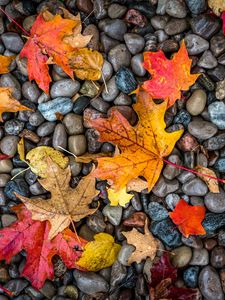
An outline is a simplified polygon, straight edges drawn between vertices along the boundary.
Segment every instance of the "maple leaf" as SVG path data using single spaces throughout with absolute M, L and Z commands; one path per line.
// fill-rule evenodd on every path
M 120 245 L 115 243 L 114 238 L 110 235 L 106 233 L 99 233 L 94 236 L 94 241 L 90 241 L 85 245 L 84 250 L 81 257 L 80 258 L 77 262 L 78 265 L 86 270 L 95 272 L 100 270 L 104 268 L 110 267 L 115 261 L 121 248 L 121 246 Z
M 52 257 L 55 255 L 59 255 L 62 259 L 68 268 L 81 268 L 75 263 L 81 255 L 83 246 L 87 243 L 82 239 L 77 240 L 77 235 L 68 229 L 57 235 L 51 242 L 48 238 L 50 227 L 49 222 L 34 221 L 31 217 L 31 213 L 27 210 L 23 204 L 19 205 L 12 208 L 12 210 L 18 215 L 18 221 L 14 222 L 11 226 L 0 230 L 0 260 L 6 260 L 7 263 L 10 263 L 11 258 L 22 250 L 25 250 L 27 254 L 26 259 L 26 263 L 21 275 L 27 277 L 35 288 L 40 289 L 43 285 L 46 279 L 53 279 L 54 273 L 52 261 Z M 73 250 L 77 247 L 78 251 Z
M 47 190 L 51 193 L 51 199 L 45 200 L 41 198 L 30 199 L 16 193 L 15 194 L 26 206 L 31 211 L 33 220 L 43 221 L 47 220 L 51 223 L 51 228 L 49 234 L 50 239 L 54 238 L 58 233 L 62 231 L 70 225 L 70 223 L 79 221 L 86 216 L 94 213 L 97 209 L 90 209 L 89 205 L 94 197 L 99 193 L 95 188 L 95 180 L 93 177 L 87 176 L 81 179 L 76 189 L 72 189 L 69 184 L 70 183 L 71 175 L 70 167 L 62 169 L 48 157 L 46 159 L 49 168 L 46 171 L 46 178 L 42 179 L 39 179 L 39 183 Z
M 157 262 L 152 265 L 151 270 L 151 282 L 149 283 L 150 299 L 153 300 L 171 299 L 172 300 L 195 300 L 199 299 L 199 293 L 197 289 L 183 288 L 178 288 L 174 286 L 174 282 L 176 281 L 177 277 L 177 269 L 171 264 L 168 253 L 165 253 Z
M 0 55 L 0 74 L 4 74 L 9 72 L 9 67 L 11 63 L 15 58 L 17 56 L 6 56 Z
M 185 200 L 181 199 L 180 199 L 175 208 L 173 212 L 169 213 L 170 217 L 175 224 L 179 226 L 178 227 L 180 231 L 185 237 L 189 237 L 189 235 L 202 235 L 206 234 L 205 230 L 201 223 L 204 219 L 206 210 L 204 206 L 193 206 L 188 204 Z
M 223 30 L 225 36 L 225 12 L 223 12 L 221 16 L 221 18 L 223 22 Z
M 172 151 L 177 140 L 182 136 L 183 129 L 172 133 L 167 133 L 165 130 L 166 125 L 164 119 L 164 115 L 167 108 L 167 101 L 157 105 L 153 101 L 149 94 L 141 88 L 137 93 L 138 102 L 133 106 L 138 115 L 139 119 L 137 126 L 132 127 L 125 117 L 116 109 L 111 109 L 111 114 L 108 119 L 103 118 L 99 118 L 95 120 L 89 120 L 91 126 L 98 130 L 100 136 L 98 141 L 105 142 L 111 142 L 119 147 L 121 153 L 113 157 L 101 158 L 97 158 L 98 165 L 92 176 L 112 181 L 112 188 L 117 191 L 125 187 L 130 180 L 143 176 L 148 183 L 148 191 L 152 189 L 158 179 L 163 166 L 163 157 L 168 156 Z
M 145 232 L 144 234 L 140 233 L 137 229 L 133 228 L 131 231 L 127 232 L 122 232 L 122 234 L 126 237 L 128 245 L 129 244 L 130 244 L 134 245 L 136 249 L 135 250 L 131 255 L 128 260 L 128 264 L 132 264 L 133 262 L 140 263 L 141 263 L 142 260 L 148 258 L 146 257 L 150 257 L 152 261 L 155 258 L 158 247 L 158 243 L 149 230 L 147 219 L 145 222 L 145 226 L 144 228 Z
M 121 206 L 125 207 L 125 206 L 133 197 L 133 195 L 132 194 L 128 194 L 126 190 L 126 187 L 125 187 L 118 191 L 115 191 L 111 188 L 110 187 L 107 191 L 108 193 L 108 197 L 111 206 L 117 206 L 119 204 Z
M 215 193 L 219 193 L 219 185 L 217 180 L 209 177 L 204 176 L 204 175 L 211 176 L 215 178 L 216 178 L 216 175 L 214 171 L 208 168 L 204 167 L 200 165 L 199 165 L 195 167 L 195 170 L 200 174 L 196 174 L 204 181 L 205 181 L 210 191 L 210 192 Z M 203 175 L 200 175 L 201 174 Z
M 150 72 L 152 79 L 145 81 L 142 87 L 150 94 L 153 99 L 168 99 L 168 107 L 172 106 L 176 100 L 181 98 L 181 90 L 188 90 L 189 87 L 195 83 L 200 74 L 190 74 L 192 60 L 188 58 L 188 53 L 186 49 L 184 41 L 182 41 L 179 51 L 175 54 L 171 60 L 168 60 L 165 55 L 161 50 L 156 52 L 144 52 L 144 63 L 143 65 L 146 70 Z
M 16 112 L 26 110 L 31 110 L 29 111 L 33 110 L 21 104 L 20 102 L 13 98 L 12 93 L 12 89 L 7 87 L 0 87 L 0 95 L 1 99 L 0 106 L 0 119 L 1 123 L 3 121 L 2 116 L 3 113 L 6 112 Z
M 225 1 L 223 0 L 208 0 L 208 4 L 209 6 L 213 11 L 216 15 L 220 16 L 221 13 L 225 11 Z

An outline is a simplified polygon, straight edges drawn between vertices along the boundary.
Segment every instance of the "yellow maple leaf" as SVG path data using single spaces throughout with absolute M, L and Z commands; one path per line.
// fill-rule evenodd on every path
M 132 194 L 128 194 L 126 190 L 126 187 L 125 187 L 118 191 L 113 190 L 115 189 L 109 188 L 108 191 L 108 197 L 111 206 L 115 206 L 119 205 L 125 207 L 126 204 L 131 200 L 133 196 Z

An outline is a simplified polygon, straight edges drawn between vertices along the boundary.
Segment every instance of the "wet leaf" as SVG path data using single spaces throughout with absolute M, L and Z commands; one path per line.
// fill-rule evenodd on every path
M 6 56 L 0 55 L 0 74 L 5 74 L 9 72 L 9 67 L 13 60 L 14 60 L 16 56 Z
M 81 267 L 86 269 L 90 271 L 96 272 L 104 268 L 110 267 L 115 261 L 121 248 L 121 246 L 120 245 L 115 243 L 114 238 L 110 235 L 106 233 L 99 233 L 94 236 L 94 241 L 88 242 L 85 247 L 81 257 L 77 262 L 77 264 Z
M 219 185 L 217 180 L 204 176 L 198 175 L 203 181 L 205 181 L 210 191 L 210 192 L 215 193 L 219 193 Z M 217 177 L 214 171 L 208 168 L 204 167 L 200 165 L 199 165 L 195 167 L 195 170 L 200 173 L 204 175 L 208 175 L 213 177 Z
M 125 187 L 118 191 L 116 191 L 111 188 L 108 189 L 108 197 L 111 206 L 115 206 L 119 205 L 125 207 L 125 206 L 133 197 L 133 195 L 126 192 L 126 187 Z

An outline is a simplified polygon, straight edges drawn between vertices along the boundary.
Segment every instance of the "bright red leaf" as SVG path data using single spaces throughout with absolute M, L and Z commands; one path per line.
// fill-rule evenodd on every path
M 178 227 L 180 231 L 185 237 L 189 237 L 189 235 L 203 235 L 206 233 L 204 228 L 201 223 L 204 219 L 206 210 L 204 206 L 193 206 L 188 204 L 185 200 L 181 199 L 180 199 L 174 210 L 174 211 L 169 214 L 172 220 Z
M 223 12 L 221 16 L 221 18 L 223 22 L 223 30 L 225 36 L 225 12 Z
M 188 90 L 190 86 L 194 84 L 199 75 L 200 74 L 190 74 L 192 60 L 188 58 L 188 53 L 185 46 L 185 42 L 182 42 L 179 51 L 175 54 L 171 60 L 167 59 L 165 55 L 161 50 L 157 52 L 144 52 L 144 66 L 146 70 L 150 72 L 152 78 L 144 82 L 142 86 L 154 99 L 169 99 L 168 103 L 168 107 L 172 106 L 176 100 L 181 98 L 181 90 Z
M 31 220 L 31 214 L 22 204 L 13 208 L 13 211 L 18 215 L 18 221 L 14 223 L 9 227 L 0 230 L 0 260 L 4 260 L 8 263 L 10 262 L 11 258 L 22 250 L 25 250 L 27 254 L 26 263 L 21 275 L 27 277 L 35 288 L 40 289 L 43 285 L 46 279 L 53 279 L 54 275 L 54 271 L 52 261 L 52 257 L 56 255 L 60 256 L 68 268 L 80 268 L 75 263 L 81 255 L 83 246 L 87 243 L 82 239 L 78 240 L 76 234 L 67 229 L 57 235 L 51 242 L 48 237 L 49 235 L 50 225 L 48 221 L 43 222 Z

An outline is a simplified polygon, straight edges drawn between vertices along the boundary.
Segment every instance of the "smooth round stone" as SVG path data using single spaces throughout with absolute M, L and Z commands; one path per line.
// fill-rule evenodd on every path
M 225 158 L 220 158 L 222 159 L 219 159 L 215 162 L 214 167 L 215 169 L 222 173 L 225 173 Z
M 216 101 L 212 103 L 208 106 L 208 111 L 211 122 L 215 124 L 218 128 L 222 130 L 225 129 L 225 104 L 221 101 Z
M 17 136 L 4 136 L 0 142 L 0 149 L 2 153 L 10 156 L 14 156 L 16 154 L 17 150 L 17 146 L 20 138 Z
M 35 182 L 35 183 L 29 186 L 29 189 L 32 195 L 37 196 L 43 194 L 47 192 L 39 182 Z
M 117 258 L 120 263 L 124 266 L 129 266 L 128 261 L 129 258 L 134 251 L 135 251 L 135 247 L 132 245 L 126 245 L 126 244 L 122 246 L 119 253 Z
M 124 37 L 124 35 L 127 31 L 127 27 L 126 23 L 122 20 L 118 19 L 113 19 L 115 20 L 108 20 L 105 26 L 104 27 L 104 32 L 110 37 L 119 41 L 123 41 Z
M 41 92 L 36 84 L 37 83 L 26 81 L 22 86 L 22 93 L 24 97 L 32 102 L 37 103 L 39 98 L 41 94 Z
M 190 248 L 186 246 L 183 246 L 173 249 L 172 264 L 175 266 L 173 267 L 180 268 L 185 267 L 189 262 L 190 261 L 192 256 L 192 252 L 191 248 Z
M 189 113 L 193 116 L 196 116 L 202 113 L 204 109 L 206 104 L 207 96 L 204 90 L 198 89 L 194 91 L 191 96 L 187 101 L 186 104 L 186 108 Z
M 19 54 L 18 56 L 17 54 L 16 61 L 16 62 L 18 69 L 22 75 L 29 77 L 28 76 L 27 63 L 27 59 L 25 58 L 20 58 Z
M 209 49 L 209 42 L 201 37 L 195 34 L 187 34 L 185 37 L 185 42 L 187 50 L 189 55 L 196 55 L 201 53 L 208 49 Z
M 61 79 L 63 80 L 59 80 L 53 84 L 50 90 L 50 92 L 51 98 L 64 97 L 72 98 L 79 90 L 80 88 L 80 84 L 78 81 L 70 79 Z
M 124 39 L 127 47 L 130 52 L 134 55 L 142 51 L 145 45 L 145 41 L 143 37 L 137 34 L 133 33 L 127 33 L 124 35 Z
M 220 34 L 213 36 L 210 41 L 210 49 L 215 57 L 217 57 L 224 53 L 225 49 L 225 39 L 224 35 Z
M 107 53 L 114 47 L 120 44 L 120 42 L 107 36 L 103 31 L 100 36 L 101 43 L 102 47 L 102 50 L 106 53 Z
M 120 18 L 125 14 L 127 10 L 126 6 L 123 6 L 119 4 L 115 3 L 116 4 L 111 4 L 108 9 L 108 16 L 112 19 Z
M 221 213 L 225 212 L 225 193 L 223 189 L 221 187 L 219 193 L 214 193 L 210 192 L 205 196 L 204 201 L 205 205 L 208 209 L 210 211 L 216 213 Z
M 24 123 L 19 120 L 15 119 L 11 119 L 13 120 L 6 121 L 4 125 L 4 127 L 6 134 L 11 135 L 19 135 L 19 133 L 23 130 L 24 126 Z
M 192 179 L 183 184 L 182 189 L 182 190 L 186 195 L 191 196 L 204 196 L 208 192 L 208 188 L 206 184 L 200 179 L 199 178 L 195 178 L 193 179 Z
M 184 4 L 178 0 L 171 0 L 167 1 L 166 9 L 166 13 L 171 16 L 177 18 L 185 18 L 187 14 L 187 12 L 186 8 Z
M 108 292 L 109 288 L 109 286 L 106 280 L 101 276 L 93 272 L 85 272 L 77 270 L 73 270 L 73 275 L 75 279 L 77 287 L 84 293 L 90 295 L 94 295 L 97 293 L 104 293 Z
M 4 33 L 1 35 L 1 39 L 5 47 L 9 50 L 15 53 L 19 53 L 22 49 L 24 44 L 23 41 L 18 33 L 12 32 L 6 32 L 8 33 Z
M 113 73 L 113 68 L 112 66 L 108 61 L 104 60 L 104 61 L 101 72 L 102 72 L 102 75 L 99 81 L 102 82 L 106 81 L 106 82 L 112 77 Z M 103 79 L 104 77 L 104 81 Z
M 180 33 L 184 31 L 188 28 L 188 21 L 187 23 L 186 19 L 171 19 L 166 25 L 164 30 L 167 35 L 175 35 Z
M 82 163 L 78 163 L 76 162 L 74 157 L 73 156 L 69 156 L 69 162 L 72 176 L 74 176 L 74 177 L 78 175 L 81 171 L 82 169 Z
M 199 287 L 202 294 L 205 300 L 224 300 L 224 296 L 219 276 L 215 269 L 210 266 L 205 266 L 201 271 L 199 275 Z
M 38 126 L 37 133 L 39 137 L 44 137 L 50 135 L 52 132 L 53 134 L 54 128 L 55 130 L 56 123 L 52 122 L 46 122 L 42 123 L 39 127 Z
M 129 94 L 136 89 L 137 85 L 137 83 L 132 72 L 128 68 L 124 67 L 121 67 L 118 71 L 115 76 L 115 82 L 117 86 L 118 89 L 125 94 Z
M 218 131 L 217 126 L 216 126 L 210 122 L 205 121 L 200 119 L 196 119 L 188 124 L 188 131 L 199 140 L 206 140 L 214 136 L 217 132 Z
M 106 205 L 103 210 L 102 212 L 104 216 L 108 218 L 109 221 L 112 225 L 117 226 L 120 224 L 122 216 L 122 211 L 123 211 L 121 206 L 114 206 Z
M 222 149 L 225 145 L 225 133 L 223 133 L 209 139 L 203 143 L 203 147 L 208 150 L 211 151 L 218 150 Z
M 10 173 L 13 168 L 13 165 L 11 160 L 10 159 L 6 159 L 4 160 L 0 160 L 0 174 L 3 173 Z
M 5 187 L 7 183 L 11 178 L 12 177 L 8 174 L 0 174 L 0 188 Z
M 84 132 L 84 128 L 83 123 L 82 116 L 73 113 L 69 113 L 64 117 L 63 122 L 64 125 L 68 134 L 71 135 L 78 135 L 83 133 Z
M 127 272 L 126 267 L 117 260 L 116 260 L 113 265 L 111 271 L 110 282 L 110 286 L 117 287 L 125 278 L 127 274 Z
M 99 88 L 99 84 L 96 82 L 94 85 L 92 81 L 86 80 L 83 84 L 80 90 L 80 93 L 91 98 L 95 97 L 98 93 Z
M 213 267 L 216 268 L 220 268 L 224 267 L 225 263 L 225 251 L 224 247 L 220 246 L 218 246 L 212 249 L 210 262 Z
M 38 104 L 44 103 L 50 100 L 50 95 L 46 94 L 43 92 L 38 99 Z
M 99 40 L 100 38 L 98 28 L 93 24 L 88 25 L 85 29 L 84 28 L 83 35 L 87 36 L 85 35 L 91 35 L 92 37 L 90 41 L 87 46 L 87 47 L 98 51 L 99 49 Z
M 103 113 L 107 113 L 108 109 L 109 111 L 110 105 L 110 104 L 105 101 L 103 101 L 99 96 L 98 98 L 92 99 L 91 102 L 91 106 L 97 110 Z
M 207 7 L 207 5 L 206 0 L 185 0 L 185 2 L 191 12 L 191 13 L 196 14 L 196 15 L 201 13 L 205 11 Z
M 180 196 L 178 194 L 172 193 L 170 194 L 168 194 L 165 199 L 167 205 L 170 210 L 174 210 L 176 206 L 180 199 Z
M 111 63 L 113 67 L 115 72 L 117 72 L 122 66 L 127 67 L 129 67 L 131 59 L 131 55 L 125 44 L 120 44 L 116 46 L 109 51 L 108 58 L 109 62 Z
M 181 172 L 181 170 L 167 163 L 163 171 L 163 175 L 166 179 L 171 180 L 178 176 Z M 175 154 L 168 156 L 168 161 L 169 161 L 177 165 L 182 165 L 182 162 L 179 156 Z
M 107 102 L 111 102 L 112 101 L 118 96 L 119 92 L 116 82 L 115 76 L 113 76 L 107 83 L 107 89 L 104 87 L 102 94 L 102 98 Z
M 198 61 L 197 65 L 200 67 L 207 69 L 211 69 L 215 68 L 218 64 L 217 60 L 213 55 L 211 51 L 207 50 L 202 54 L 202 55 L 200 59 Z
M 174 224 L 168 217 L 167 219 L 160 221 L 156 221 L 152 222 L 151 227 L 151 232 L 158 238 L 167 246 L 173 248 L 178 247 L 182 245 L 181 238 L 181 234 L 178 229 L 177 230 L 175 226 L 174 228 Z
M 65 115 L 71 111 L 73 107 L 73 103 L 70 98 L 63 98 L 59 97 L 47 102 L 39 104 L 38 107 L 38 109 L 44 117 L 47 120 L 53 122 L 51 121 L 56 121 L 57 119 L 56 113 L 61 113 L 59 114 Z
M 62 149 L 58 147 L 61 147 L 65 149 L 67 148 L 67 135 L 65 127 L 63 124 L 57 124 L 54 130 L 52 144 L 55 149 L 60 151 Z
M 21 87 L 19 82 L 12 74 L 8 73 L 9 74 L 5 74 L 1 75 L 0 82 L 0 86 L 3 87 L 8 87 L 12 88 L 12 96 L 17 99 L 15 100 L 20 100 L 21 98 Z
M 68 147 L 69 151 L 76 155 L 77 156 L 79 156 L 85 153 L 87 148 L 87 143 L 86 139 L 84 135 L 73 135 L 69 137 L 68 142 Z
M 32 113 L 30 117 L 29 116 L 29 121 L 30 125 L 37 127 L 38 126 L 42 124 L 45 120 L 41 113 L 38 111 L 33 113 Z
M 187 268 L 189 269 L 184 270 L 183 275 L 183 279 L 186 286 L 190 288 L 196 288 L 198 284 L 198 277 L 200 268 L 198 266 L 194 266 L 192 267 Z
M 16 192 L 21 195 L 27 197 L 29 196 L 29 187 L 24 179 L 19 178 L 15 178 L 14 180 L 9 181 L 6 185 L 4 189 L 4 191 L 7 197 L 12 200 L 16 200 L 17 198 L 14 193 Z
M 217 18 L 212 18 L 214 17 L 204 14 L 202 14 L 191 19 L 190 22 L 191 27 L 193 32 L 198 35 L 206 39 L 210 39 L 215 33 L 219 31 L 220 27 L 220 24 Z
M 131 97 L 121 92 L 116 98 L 114 101 L 114 104 L 117 105 L 124 105 L 128 106 L 132 104 L 132 101 Z
M 191 261 L 188 263 L 191 265 L 204 266 L 208 264 L 209 262 L 209 254 L 207 250 L 203 248 L 204 249 L 193 249 L 193 253 Z
M 147 212 L 152 220 L 155 221 L 160 221 L 167 218 L 168 216 L 168 211 L 161 205 L 157 202 L 150 202 L 148 206 L 148 210 Z
M 146 70 L 143 66 L 143 61 L 144 61 L 142 52 L 141 54 L 136 54 L 136 55 L 132 57 L 131 62 L 131 67 L 134 74 L 141 77 L 145 75 L 146 71 Z
M 168 180 L 166 179 L 162 176 L 161 175 L 159 179 L 152 190 L 153 194 L 159 197 L 164 197 L 168 194 L 175 192 L 179 187 L 179 183 L 176 179 L 172 180 Z
M 174 118 L 173 122 L 175 123 L 173 124 L 183 124 L 185 127 L 189 125 L 187 124 L 189 124 L 191 120 L 191 116 L 190 115 L 185 109 L 181 109 L 176 115 Z

